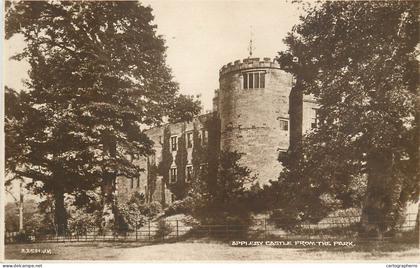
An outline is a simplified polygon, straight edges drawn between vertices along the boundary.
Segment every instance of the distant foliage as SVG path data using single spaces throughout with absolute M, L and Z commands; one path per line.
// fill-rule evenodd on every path
M 199 114 L 202 108 L 201 107 L 201 103 L 198 98 L 200 97 L 198 95 L 196 99 L 194 96 L 192 96 L 180 94 L 173 104 L 172 111 L 169 115 L 169 122 L 171 123 L 184 122 L 188 122 L 192 121 L 193 117 L 198 114 Z
M 38 206 L 39 204 L 35 201 L 31 199 L 24 201 L 23 207 L 24 231 L 38 231 L 47 227 L 51 228 L 51 226 L 44 226 L 44 219 L 46 214 L 42 212 Z M 19 214 L 18 203 L 13 202 L 15 203 L 7 202 L 4 209 L 5 213 L 5 230 L 9 232 L 15 232 L 19 231 Z

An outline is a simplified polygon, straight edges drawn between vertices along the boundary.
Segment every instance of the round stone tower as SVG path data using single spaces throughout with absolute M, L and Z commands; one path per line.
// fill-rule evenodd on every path
M 289 96 L 292 85 L 292 76 L 281 70 L 279 64 L 268 58 L 248 58 L 241 61 L 239 60 L 224 66 L 220 69 L 219 76 L 220 87 L 217 99 L 217 110 L 221 123 L 221 150 L 242 152 L 241 164 L 251 169 L 253 174 L 257 174 L 260 185 L 267 184 L 272 180 L 278 178 L 282 166 L 278 160 L 279 151 L 287 151 L 289 144 Z

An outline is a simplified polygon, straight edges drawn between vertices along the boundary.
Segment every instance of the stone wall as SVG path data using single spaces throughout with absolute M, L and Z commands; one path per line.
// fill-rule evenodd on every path
M 281 165 L 278 160 L 279 151 L 287 151 L 289 144 L 289 129 L 284 129 L 279 122 L 285 120 L 288 126 L 289 113 L 289 96 L 292 83 L 291 75 L 281 70 L 279 65 L 265 58 L 262 62 L 258 59 L 247 59 L 242 62 L 238 61 L 223 67 L 220 72 L 220 82 L 218 110 L 221 120 L 221 148 L 225 150 L 243 152 L 241 163 L 249 168 L 258 176 L 259 184 L 266 184 L 278 177 L 281 169 Z M 265 72 L 265 88 L 243 89 L 243 72 L 261 72 Z
M 120 202 L 126 202 L 136 192 L 144 194 L 147 202 L 157 201 L 165 205 L 171 204 L 173 200 L 180 199 L 186 195 L 191 182 L 186 180 L 186 166 L 192 166 L 193 174 L 193 178 L 202 165 L 206 163 L 206 158 L 201 157 L 198 161 L 194 161 L 194 149 L 200 148 L 203 154 L 207 154 L 207 148 L 209 133 L 207 122 L 214 117 L 212 113 L 195 117 L 192 122 L 183 122 L 171 124 L 166 124 L 162 126 L 149 129 L 144 131 L 153 143 L 154 153 L 148 156 L 143 156 L 134 161 L 142 170 L 138 187 L 136 179 L 132 185 L 131 179 L 121 177 L 117 179 L 117 197 Z M 176 168 L 177 174 L 177 181 L 171 181 L 170 174 L 170 168 Z M 192 142 L 192 147 L 188 147 L 187 133 L 194 134 L 195 138 Z M 176 140 L 177 146 L 176 150 L 172 150 L 171 138 Z
M 147 170 L 141 172 L 138 178 L 131 179 L 121 176 L 117 177 L 116 184 L 116 194 L 118 201 L 124 203 L 128 201 L 132 197 L 135 192 L 142 194 L 146 197 L 148 184 L 147 177 Z M 141 167 L 147 167 L 147 158 L 141 156 L 140 159 L 135 159 L 133 160 L 135 164 Z

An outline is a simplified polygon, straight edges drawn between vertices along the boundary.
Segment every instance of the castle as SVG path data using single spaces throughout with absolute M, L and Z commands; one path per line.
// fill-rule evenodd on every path
M 183 197 L 192 181 L 202 172 L 214 173 L 214 157 L 220 150 L 227 151 L 236 151 L 242 153 L 241 164 L 249 168 L 253 174 L 257 174 L 259 184 L 264 185 L 277 178 L 282 168 L 281 164 L 278 160 L 279 153 L 287 151 L 291 142 L 290 118 L 296 109 L 293 109 L 293 97 L 291 93 L 294 83 L 292 75 L 282 70 L 277 62 L 268 58 L 247 58 L 242 61 L 238 60 L 222 67 L 219 72 L 219 89 L 215 90 L 215 96 L 213 100 L 213 111 L 209 113 L 195 117 L 191 122 L 182 122 L 155 127 L 144 131 L 154 143 L 154 154 L 150 156 L 132 160 L 144 170 L 137 179 L 117 178 L 116 190 L 118 200 L 127 201 L 134 192 L 142 193 L 145 197 L 147 202 L 158 201 L 165 205 Z M 300 128 L 304 132 L 316 126 L 316 113 L 317 103 L 309 96 L 304 96 L 300 110 L 302 117 Z

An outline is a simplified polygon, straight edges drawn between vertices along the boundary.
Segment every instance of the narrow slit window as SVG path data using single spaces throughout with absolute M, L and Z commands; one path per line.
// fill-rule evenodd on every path
M 201 136 L 202 138 L 202 145 L 206 145 L 208 142 L 208 134 L 207 130 L 204 130 L 203 128 Z
M 186 166 L 186 182 L 187 182 L 191 181 L 193 172 L 193 167 L 191 165 L 187 165 L 189 166 Z
M 311 128 L 316 128 L 318 125 L 318 115 L 319 117 L 317 109 L 313 109 L 313 116 L 311 126 Z
M 246 73 L 244 74 L 243 75 L 243 87 L 244 89 L 248 89 L 248 74 Z
M 171 136 L 171 147 L 172 151 L 177 151 L 177 136 L 173 136 L 172 138 Z
M 177 168 L 171 168 L 170 171 L 170 182 L 172 182 L 172 183 L 177 181 Z

